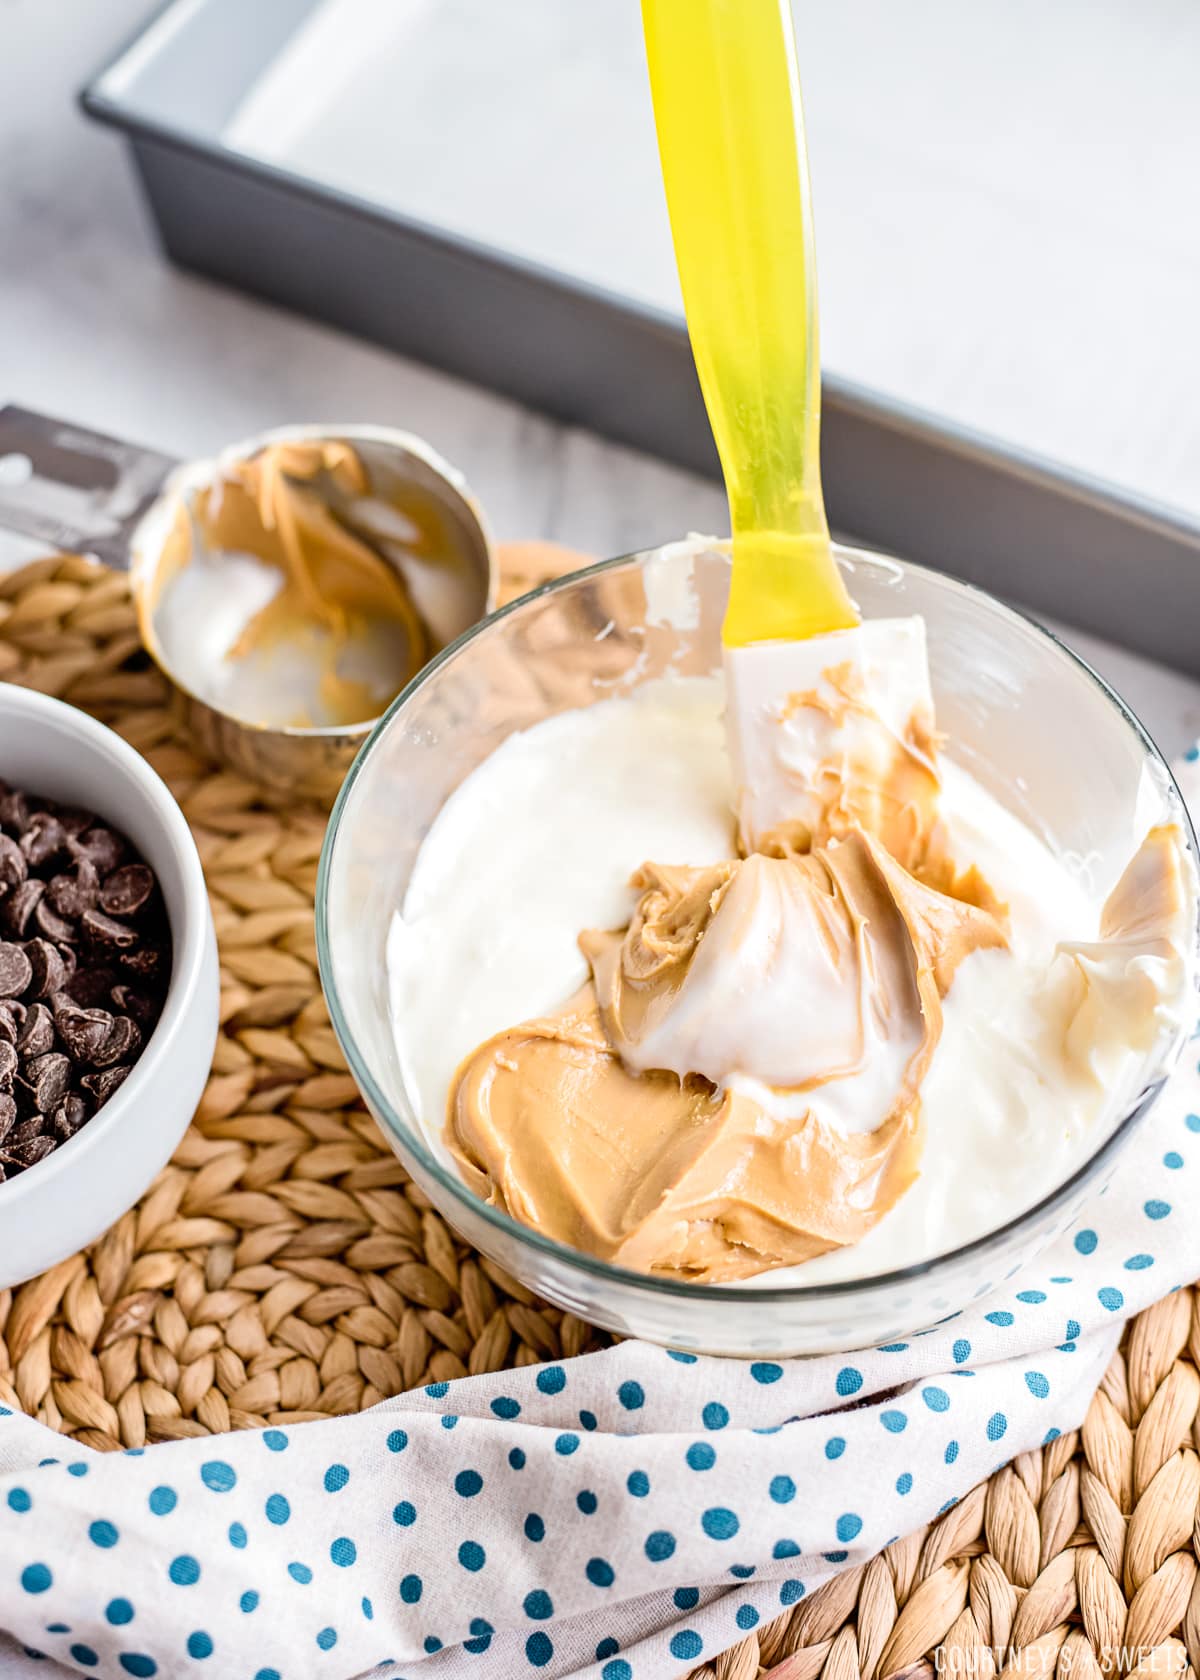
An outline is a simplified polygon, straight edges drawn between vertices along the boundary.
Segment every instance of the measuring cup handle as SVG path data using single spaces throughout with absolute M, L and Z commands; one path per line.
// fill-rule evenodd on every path
M 159 492 L 169 471 L 178 464 L 174 458 L 59 419 L 11 405 L 0 408 L 0 527 L 37 540 L 64 551 L 89 555 L 118 570 L 127 570 L 130 563 L 130 539 L 138 521 Z

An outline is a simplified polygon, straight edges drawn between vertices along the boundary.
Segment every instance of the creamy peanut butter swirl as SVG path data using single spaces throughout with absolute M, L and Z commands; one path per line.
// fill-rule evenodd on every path
M 505 1031 L 483 1044 L 461 1067 L 449 1102 L 449 1141 L 474 1187 L 523 1221 L 569 1245 L 631 1267 L 707 1280 L 738 1279 L 856 1241 L 891 1207 L 917 1174 L 921 1148 L 919 1088 L 941 1033 L 941 1000 L 966 953 L 1005 942 L 997 919 L 915 882 L 875 840 L 857 829 L 804 857 L 751 857 L 706 869 L 645 867 L 634 880 L 642 894 L 632 923 L 623 933 L 586 932 L 580 940 L 593 980 L 558 1013 Z M 857 1132 L 834 1125 L 813 1094 L 868 1081 L 875 1129 Z

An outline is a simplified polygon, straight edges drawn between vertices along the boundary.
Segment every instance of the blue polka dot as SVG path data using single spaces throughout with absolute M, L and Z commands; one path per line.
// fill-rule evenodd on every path
M 1133 1271 L 1138 1271 L 1150 1268 L 1154 1263 L 1154 1257 L 1145 1253 L 1139 1253 L 1128 1258 L 1124 1263 L 1124 1268 Z
M 896 1491 L 901 1496 L 906 1495 L 911 1491 L 913 1484 L 913 1478 L 911 1473 L 905 1472 L 898 1477 L 895 1485 Z
M 691 1610 L 698 1604 L 700 1595 L 698 1589 L 694 1587 L 682 1587 L 676 1589 L 673 1595 L 674 1605 L 681 1610 Z
M 1186 762 L 1194 762 L 1200 759 L 1200 746 L 1193 745 L 1188 747 L 1184 754 L 1184 758 Z
M 150 1680 L 158 1673 L 156 1661 L 144 1653 L 119 1653 L 118 1659 L 120 1666 L 136 1680 Z
M 472 1469 L 462 1471 L 457 1474 L 454 1481 L 455 1492 L 464 1498 L 470 1498 L 479 1494 L 483 1486 L 483 1477 L 476 1471 Z
M 797 1604 L 804 1596 L 804 1581 L 785 1581 L 779 1590 L 779 1601 L 781 1605 Z
M 526 1538 L 533 1543 L 540 1543 L 545 1537 L 545 1525 L 541 1516 L 536 1513 L 529 1513 L 525 1518 L 523 1527 Z
M 780 1380 L 783 1374 L 783 1369 L 779 1364 L 772 1362 L 753 1362 L 750 1367 L 750 1373 L 753 1380 L 758 1383 L 765 1385 L 772 1384 Z
M 593 1585 L 600 1588 L 607 1588 L 612 1586 L 615 1579 L 615 1573 L 610 1563 L 603 1558 L 593 1557 L 586 1563 L 585 1572 L 588 1581 Z
M 778 1504 L 785 1504 L 790 1502 L 794 1499 L 796 1492 L 796 1486 L 794 1480 L 788 1475 L 776 1475 L 769 1484 L 769 1495 L 772 1501 Z
M 347 1485 L 349 1478 L 349 1470 L 345 1465 L 338 1463 L 330 1466 L 324 1474 L 323 1483 L 325 1490 L 331 1494 L 341 1490 Z
M 408 1433 L 402 1429 L 395 1429 L 389 1433 L 386 1439 L 386 1445 L 388 1450 L 393 1453 L 398 1453 L 404 1450 L 408 1444 Z
M 562 1456 L 570 1456 L 576 1451 L 580 1444 L 579 1436 L 571 1432 L 563 1432 L 557 1436 L 554 1444 L 556 1453 Z
M 633 1671 L 628 1662 L 622 1659 L 607 1662 L 601 1672 L 601 1680 L 632 1680 Z
M 202 1660 L 212 1655 L 213 1649 L 213 1642 L 209 1634 L 201 1629 L 190 1633 L 187 1642 L 188 1653 L 193 1659 Z
M 955 1440 L 951 1440 L 946 1446 L 944 1454 L 944 1462 L 948 1465 L 955 1463 L 959 1454 L 959 1443 Z
M 526 1456 L 523 1450 L 519 1448 L 514 1448 L 509 1452 L 508 1461 L 512 1469 L 518 1471 L 524 1468 L 526 1461 Z
M 668 1349 L 667 1351 L 668 1357 L 677 1362 L 684 1364 L 693 1364 L 697 1362 L 696 1355 L 684 1351 Z
M 893 1352 L 906 1351 L 909 1345 L 907 1342 L 898 1342 L 881 1346 L 878 1351 L 885 1352 Z
M 1171 1211 L 1171 1204 L 1158 1199 L 1152 1199 L 1145 1202 L 1143 1210 L 1147 1218 L 1156 1221 L 1161 1220 L 1169 1215 Z
M 249 1590 L 242 1593 L 239 1602 L 239 1606 L 242 1612 L 247 1614 L 251 1613 L 257 1608 L 259 1601 L 259 1594 L 255 1591 Z
M 510 1420 L 519 1416 L 521 1408 L 519 1402 L 512 1398 L 502 1396 L 492 1400 L 490 1404 L 494 1414 L 504 1420 Z
M 416 1521 L 416 1513 L 415 1508 L 410 1501 L 401 1501 L 393 1509 L 393 1522 L 400 1526 L 410 1526 Z
M 756 1566 L 750 1565 L 734 1565 L 729 1567 L 729 1574 L 736 1579 L 742 1580 L 751 1578 L 756 1573 Z
M 344 1536 L 335 1539 L 332 1543 L 330 1549 L 330 1557 L 333 1564 L 338 1567 L 349 1567 L 355 1563 L 357 1555 L 356 1545 L 352 1539 Z
M 646 1539 L 644 1548 L 647 1558 L 654 1563 L 665 1561 L 672 1556 L 676 1548 L 675 1537 L 667 1531 L 659 1530 L 651 1533 Z
M 114 1597 L 107 1605 L 104 1612 L 106 1620 L 112 1625 L 117 1626 L 126 1625 L 134 1619 L 134 1608 L 129 1600 L 123 1597 Z
M 744 1631 L 750 1630 L 758 1623 L 759 1617 L 758 1611 L 752 1605 L 742 1605 L 736 1613 L 735 1620 L 738 1628 Z
M 1061 1432 L 1058 1428 L 1053 1427 L 1047 1431 L 1043 1441 L 1043 1445 L 1047 1445 L 1060 1436 Z
M 906 1429 L 908 1420 L 906 1414 L 897 1410 L 885 1410 L 880 1417 L 880 1422 L 887 1431 L 894 1434 L 902 1433 Z
M 425 1385 L 424 1393 L 431 1398 L 443 1398 L 448 1392 L 449 1383 L 445 1381 L 441 1381 Z
M 566 1385 L 566 1374 L 560 1366 L 550 1366 L 539 1371 L 536 1380 L 536 1385 L 540 1392 L 547 1395 L 554 1395 L 562 1392 Z
M 1017 1292 L 1016 1299 L 1025 1304 L 1040 1304 L 1045 1302 L 1047 1298 L 1046 1293 L 1033 1289 Z
M 8 1492 L 7 1503 L 10 1509 L 16 1513 L 21 1514 L 28 1512 L 32 1505 L 32 1499 L 26 1489 L 19 1487 L 15 1487 Z
M 291 1514 L 290 1504 L 284 1495 L 280 1493 L 275 1493 L 268 1497 L 265 1506 L 265 1513 L 267 1518 L 273 1525 L 280 1526 L 287 1523 Z
M 247 1545 L 247 1534 L 243 1525 L 235 1520 L 228 1529 L 228 1538 L 231 1545 L 237 1549 L 245 1549 Z
M 203 1464 L 200 1469 L 201 1478 L 206 1487 L 212 1491 L 220 1493 L 230 1491 L 236 1484 L 236 1473 L 230 1465 L 223 1461 L 210 1461 Z
M 836 1523 L 836 1531 L 838 1540 L 844 1544 L 851 1542 L 858 1536 L 862 1527 L 862 1518 L 854 1513 L 848 1512 L 839 1516 Z
M 365 1619 L 369 1621 L 373 1619 L 374 1612 L 372 1602 L 369 1597 L 364 1596 L 361 1600 L 361 1608 Z
M 73 1643 L 69 1649 L 69 1653 L 75 1662 L 84 1667 L 93 1667 L 98 1664 L 99 1658 L 96 1652 L 90 1647 L 81 1643 Z
M 1200 1133 L 1200 1115 L 1189 1113 L 1185 1119 L 1185 1123 L 1190 1132 L 1196 1133 Z
M 455 1428 L 459 1422 L 459 1418 L 457 1414 L 447 1413 L 441 1416 L 439 1421 L 444 1430 L 451 1430 Z
M 953 1359 L 957 1365 L 962 1365 L 971 1355 L 971 1343 L 965 1339 L 959 1339 L 954 1342 L 952 1351 Z
M 1013 1314 L 1007 1311 L 999 1310 L 985 1314 L 985 1320 L 999 1327 L 1010 1327 L 1014 1322 Z
M 433 1654 L 442 1649 L 442 1642 L 434 1636 L 427 1636 L 423 1642 L 423 1649 L 428 1654 Z
M 77 1478 L 82 1478 L 88 1474 L 89 1466 L 82 1462 L 77 1461 L 66 1466 L 67 1472 L 70 1475 Z
M 1098 1298 L 1101 1304 L 1109 1311 L 1118 1311 L 1124 1304 L 1124 1297 L 1120 1290 L 1112 1287 L 1103 1287 L 1098 1292 Z
M 1096 1232 L 1088 1227 L 1076 1233 L 1074 1240 L 1074 1246 L 1077 1252 L 1085 1256 L 1091 1255 L 1095 1250 L 1098 1244 L 1098 1238 Z
M 739 1529 L 739 1520 L 733 1511 L 723 1507 L 714 1507 L 702 1512 L 701 1525 L 705 1533 L 714 1540 L 727 1540 L 736 1535 Z
M 650 1482 L 647 1473 L 642 1470 L 635 1470 L 628 1476 L 626 1484 L 628 1493 L 633 1497 L 642 1498 L 648 1496 L 650 1489 Z
M 1170 1170 L 1177 1170 L 1183 1167 L 1184 1162 L 1182 1155 L 1176 1151 L 1169 1151 L 1163 1157 L 1163 1165 Z
M 1024 1379 L 1029 1390 L 1037 1398 L 1042 1399 L 1046 1398 L 1049 1392 L 1049 1384 L 1047 1379 L 1042 1373 L 1035 1371 L 1027 1371 Z
M 576 1503 L 580 1511 L 586 1515 L 593 1515 L 597 1509 L 598 1501 L 595 1492 L 589 1489 L 582 1489 L 576 1496 Z
M 527 1659 L 532 1666 L 539 1667 L 544 1667 L 550 1662 L 553 1656 L 553 1646 L 549 1637 L 543 1632 L 539 1631 L 529 1636 L 525 1647 Z
M 1081 1335 L 1081 1327 L 1078 1321 L 1069 1318 L 1066 1328 L 1066 1340 L 1071 1341 L 1075 1340 Z
M 97 1546 L 103 1549 L 110 1549 L 117 1544 L 119 1536 L 115 1525 L 106 1520 L 98 1520 L 91 1523 L 88 1530 L 89 1539 Z
M 332 1648 L 337 1643 L 337 1634 L 335 1629 L 331 1627 L 326 1627 L 316 1634 L 316 1643 L 323 1652 Z
M 486 1651 L 489 1647 L 494 1630 L 489 1622 L 482 1618 L 472 1618 L 469 1625 L 473 1638 L 464 1642 L 464 1649 L 473 1654 L 479 1654 Z
M 539 1589 L 527 1594 L 523 1602 L 523 1609 L 525 1614 L 529 1619 L 538 1620 L 550 1620 L 554 1613 L 552 1601 L 549 1594 L 543 1590 Z
M 262 1436 L 263 1443 L 271 1452 L 283 1452 L 289 1444 L 287 1435 L 283 1431 L 276 1429 L 267 1429 Z
M 151 1513 L 160 1516 L 168 1514 L 174 1509 L 177 1503 L 177 1495 L 171 1487 L 164 1485 L 159 1485 L 152 1489 L 148 1497 L 148 1503 Z
M 669 1649 L 672 1656 L 679 1660 L 691 1660 L 699 1656 L 703 1649 L 703 1642 L 699 1634 L 690 1629 L 678 1632 L 670 1640 Z
M 702 1420 L 705 1428 L 715 1431 L 725 1428 L 729 1421 L 729 1413 L 725 1406 L 713 1400 L 704 1406 L 702 1414 Z
M 69 1625 L 61 1622 L 55 1622 L 46 1626 L 46 1632 L 58 1634 L 68 1633 L 72 1630 Z
M 836 1435 L 826 1441 L 824 1449 L 825 1455 L 828 1460 L 837 1460 L 843 1455 L 846 1445 L 845 1439 Z
M 795 1541 L 790 1539 L 780 1539 L 775 1544 L 772 1551 L 772 1557 L 777 1560 L 781 1560 L 801 1555 L 801 1549 Z
M 632 1411 L 640 1409 L 644 1406 L 645 1400 L 644 1390 L 641 1384 L 635 1381 L 629 1380 L 622 1383 L 618 1390 L 618 1398 L 621 1405 L 625 1410 Z
M 272 1668 L 262 1668 L 254 1675 L 254 1680 L 280 1680 L 279 1671 Z
M 168 1572 L 170 1580 L 175 1584 L 181 1586 L 189 1586 L 195 1584 L 200 1578 L 200 1565 L 192 1555 L 182 1554 L 171 1560 Z
M 986 1427 L 987 1439 L 992 1442 L 1000 1440 L 1007 1431 L 1007 1418 L 1003 1413 L 997 1412 L 989 1420 Z
M 598 1426 L 598 1421 L 594 1413 L 589 1410 L 584 1409 L 579 1412 L 579 1422 L 584 1429 L 590 1432 L 595 1431 Z
M 838 1373 L 835 1384 L 838 1395 L 844 1397 L 852 1396 L 861 1390 L 863 1383 L 862 1374 L 854 1367 L 844 1367 Z
M 304 1585 L 310 1584 L 312 1580 L 312 1570 L 306 1565 L 300 1562 L 295 1561 L 287 1564 L 287 1572 L 291 1578 L 299 1584 Z
M 399 1588 L 399 1596 L 403 1602 L 410 1605 L 418 1603 L 422 1595 L 423 1589 L 423 1582 L 419 1575 L 409 1573 L 401 1580 Z
M 694 1471 L 701 1472 L 711 1469 L 716 1460 L 716 1454 L 712 1446 L 705 1442 L 696 1442 L 689 1446 L 685 1456 L 687 1465 Z
M 458 1560 L 463 1568 L 473 1573 L 480 1571 L 486 1563 L 486 1554 L 482 1545 L 472 1541 L 465 1541 L 458 1548 Z

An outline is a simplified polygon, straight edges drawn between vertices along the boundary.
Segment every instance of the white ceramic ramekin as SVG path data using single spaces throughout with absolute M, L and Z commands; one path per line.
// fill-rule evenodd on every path
M 218 968 L 214 929 L 198 852 L 181 811 L 158 774 L 120 737 L 78 709 L 21 687 L 0 683 L 0 780 L 29 792 L 94 811 L 128 837 L 155 872 L 163 892 L 172 934 L 173 962 L 169 991 L 161 1018 L 126 1082 L 79 1132 L 42 1161 L 0 1186 L 0 1288 L 26 1280 L 89 1244 L 133 1204 L 168 1158 L 193 1115 L 209 1074 L 218 1023 Z

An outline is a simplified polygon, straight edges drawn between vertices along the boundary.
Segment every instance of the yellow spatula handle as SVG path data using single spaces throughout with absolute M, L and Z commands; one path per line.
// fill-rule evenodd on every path
M 820 484 L 819 447 L 820 388 L 814 257 L 801 108 L 788 0 L 643 0 L 643 18 L 662 168 L 690 338 L 704 398 L 725 476 L 734 542 L 733 581 L 723 636 L 728 646 L 774 638 L 801 638 L 859 622 L 831 554 Z

